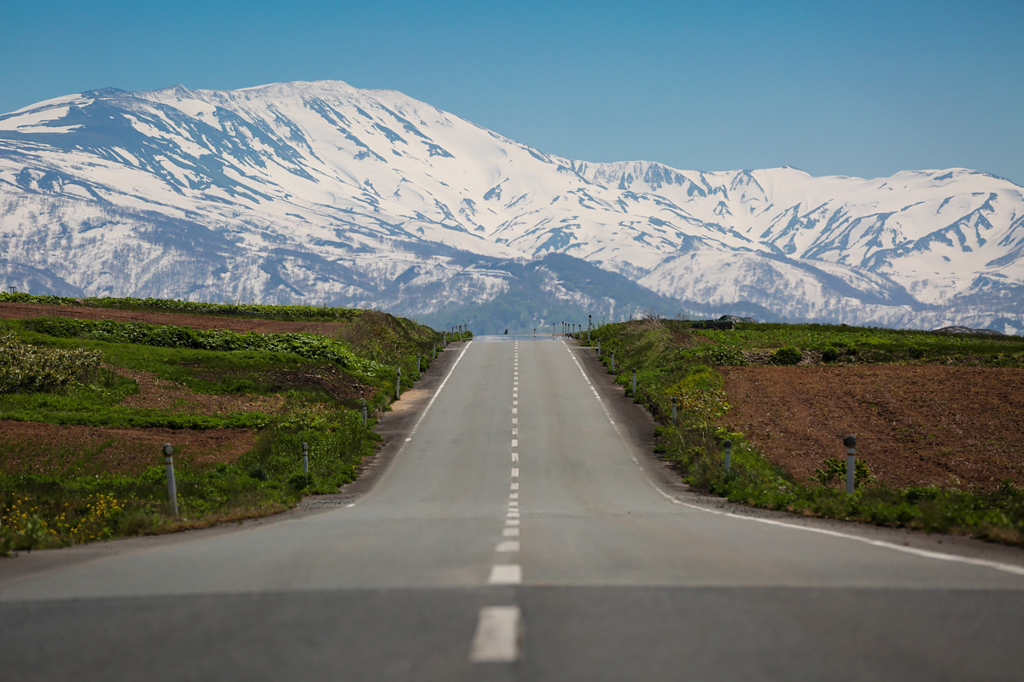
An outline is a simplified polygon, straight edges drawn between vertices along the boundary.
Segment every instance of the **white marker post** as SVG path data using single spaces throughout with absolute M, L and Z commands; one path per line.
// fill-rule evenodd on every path
M 615 374 L 615 353 L 613 350 L 611 353 L 611 373 Z
M 421 373 L 421 356 L 417 354 L 417 374 Z
M 673 426 L 677 426 L 677 399 L 676 395 L 671 397 L 672 411 L 672 422 Z
M 731 466 L 731 440 L 726 439 L 723 444 L 725 449 L 725 456 L 724 465 L 726 473 L 729 473 Z
M 637 370 L 633 367 L 632 376 L 632 396 L 636 399 L 637 379 Z
M 855 435 L 848 435 L 844 438 L 843 442 L 847 449 L 847 469 L 846 492 L 853 495 L 855 488 L 856 439 Z
M 173 514 L 176 519 L 179 515 L 176 494 L 176 486 L 173 463 L 173 459 L 174 447 L 169 443 L 164 443 L 163 448 L 169 500 Z
M 365 428 L 368 422 L 367 407 L 367 403 L 365 399 L 362 402 L 362 414 L 363 424 Z
M 304 442 L 302 444 L 302 454 L 303 472 L 307 486 L 308 484 L 308 443 Z
M 401 370 L 400 366 L 397 370 L 396 385 L 396 400 L 400 400 L 400 392 Z

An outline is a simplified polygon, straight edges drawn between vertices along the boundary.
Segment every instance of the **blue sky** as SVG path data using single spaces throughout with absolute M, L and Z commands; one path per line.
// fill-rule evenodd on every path
M 44 99 L 95 88 L 152 89 L 180 83 L 192 88 L 230 89 L 281 81 L 339 79 L 358 87 L 395 89 L 542 150 L 586 161 L 655 160 L 683 169 L 721 170 L 792 165 L 816 175 L 886 176 L 902 169 L 969 167 L 1024 182 L 1024 0 L 844 2 L 504 2 L 399 2 L 371 0 L 360 2 L 112 1 L 14 0 L 5 4 L 0 29 L 0 110 L 6 112 Z

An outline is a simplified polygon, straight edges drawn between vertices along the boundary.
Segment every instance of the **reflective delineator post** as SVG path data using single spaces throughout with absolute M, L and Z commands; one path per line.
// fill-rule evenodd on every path
M 303 472 L 307 486 L 308 484 L 308 443 L 304 442 L 302 444 L 302 458 Z
M 176 486 L 173 463 L 173 459 L 174 447 L 169 443 L 164 443 L 163 448 L 168 492 L 168 496 L 173 515 L 176 519 L 179 515 L 176 494 Z
M 401 371 L 400 366 L 397 370 L 396 383 L 396 400 L 400 399 L 400 393 Z
M 846 492 L 853 495 L 855 488 L 855 475 L 856 453 L 856 439 L 855 435 L 848 435 L 842 440 L 847 449 L 847 461 Z
M 613 350 L 611 353 L 611 373 L 615 374 L 615 353 Z
M 731 440 L 726 439 L 723 444 L 725 451 L 725 457 L 724 464 L 726 473 L 730 472 L 731 462 Z
M 417 354 L 417 373 L 421 373 L 421 356 Z
M 590 332 L 592 324 L 592 315 L 588 314 L 588 319 L 587 340 L 589 344 L 590 342 Z
M 677 425 L 677 399 L 676 395 L 671 397 L 672 411 L 672 422 L 673 426 Z
M 601 342 L 600 338 L 597 342 L 597 357 L 600 358 L 601 356 Z
M 433 344 L 432 351 L 432 360 L 436 359 L 436 340 Z
M 632 374 L 632 394 L 634 398 L 636 397 L 637 379 L 637 370 L 633 367 Z
M 362 414 L 363 424 L 365 428 L 368 424 L 367 403 L 365 398 L 362 402 Z

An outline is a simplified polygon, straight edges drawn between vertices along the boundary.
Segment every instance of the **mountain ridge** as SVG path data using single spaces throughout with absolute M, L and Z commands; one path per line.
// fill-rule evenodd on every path
M 551 283 L 540 284 L 550 299 L 602 314 L 633 315 L 656 299 L 670 316 L 716 305 L 723 314 L 751 305 L 785 319 L 893 326 L 1001 325 L 1000 332 L 1024 331 L 1024 240 L 1024 187 L 971 168 L 901 172 L 887 178 L 816 177 L 791 167 L 712 172 L 675 169 L 654 161 L 592 163 L 546 154 L 392 90 L 360 90 L 337 80 L 273 84 L 233 91 L 191 90 L 181 85 L 141 92 L 106 89 L 56 98 L 0 116 L 0 260 L 0 279 L 21 289 L 56 286 L 90 295 L 141 295 L 378 307 L 438 321 L 468 305 L 485 303 L 518 286 L 508 263 L 543 263 L 548 254 L 563 254 L 631 280 L 656 298 L 617 301 Z

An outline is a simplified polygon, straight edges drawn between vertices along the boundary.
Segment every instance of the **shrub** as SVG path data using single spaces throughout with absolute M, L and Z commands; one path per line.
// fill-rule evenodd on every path
M 831 347 L 826 347 L 822 354 L 822 361 L 826 363 L 834 363 L 838 361 L 839 357 L 839 352 L 835 348 Z
M 719 346 L 714 346 L 701 352 L 701 359 L 709 364 L 719 366 L 744 366 L 748 364 L 745 356 L 741 349 L 733 347 Z
M 62 391 L 96 373 L 99 369 L 102 359 L 102 353 L 81 349 L 72 350 L 40 348 L 21 342 L 12 334 L 0 336 L 0 393 L 26 392 L 49 392 Z
M 803 352 L 794 346 L 787 346 L 779 349 L 771 355 L 771 360 L 772 364 L 789 366 L 796 365 L 803 359 Z

